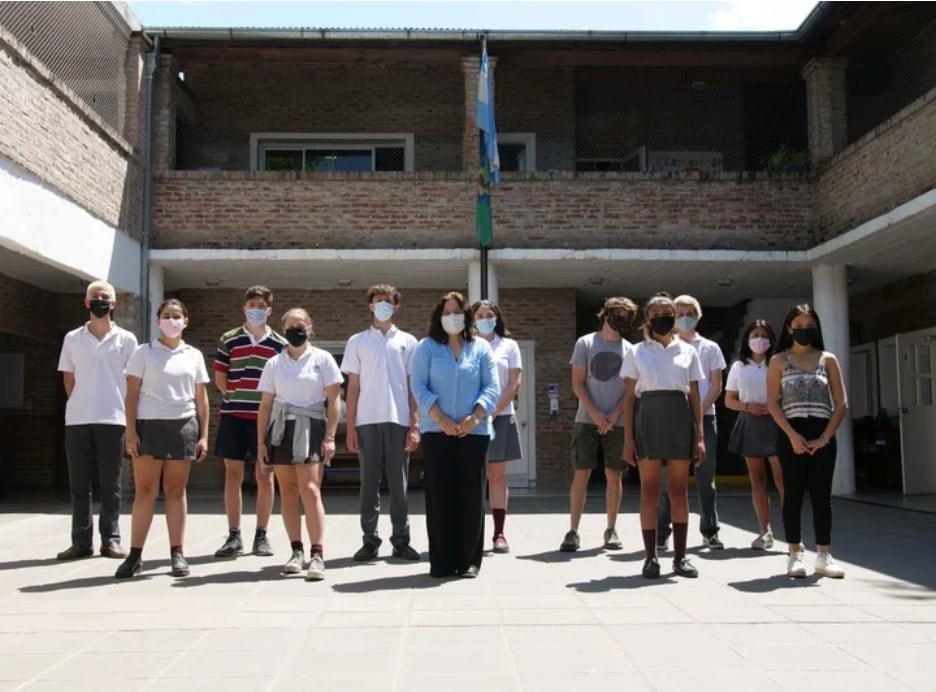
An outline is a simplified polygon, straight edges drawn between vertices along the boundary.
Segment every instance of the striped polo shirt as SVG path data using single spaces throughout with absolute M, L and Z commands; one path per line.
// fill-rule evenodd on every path
M 257 388 L 266 362 L 284 349 L 287 343 L 283 337 L 268 328 L 264 337 L 258 341 L 244 327 L 240 326 L 221 335 L 213 367 L 216 372 L 225 373 L 227 377 L 227 391 L 223 396 L 220 411 L 221 415 L 230 415 L 240 418 L 253 420 L 257 418 L 261 396 Z

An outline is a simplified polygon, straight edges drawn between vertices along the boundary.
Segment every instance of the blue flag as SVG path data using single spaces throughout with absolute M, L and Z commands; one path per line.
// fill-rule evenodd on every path
M 479 244 L 484 247 L 489 246 L 493 243 L 493 227 L 490 192 L 492 182 L 499 182 L 500 167 L 492 93 L 492 85 L 486 44 L 483 44 L 478 83 L 478 93 L 476 115 L 476 122 L 479 129 L 480 151 L 480 165 L 476 209 L 476 233 Z

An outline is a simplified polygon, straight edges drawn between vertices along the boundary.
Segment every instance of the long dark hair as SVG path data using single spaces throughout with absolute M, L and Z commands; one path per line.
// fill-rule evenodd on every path
M 749 345 L 750 334 L 759 327 L 767 332 L 770 343 L 770 347 L 765 353 L 765 361 L 769 361 L 774 354 L 777 343 L 777 338 L 771 326 L 767 321 L 760 319 L 756 319 L 747 326 L 742 337 L 738 358 L 741 363 L 751 362 L 753 359 L 753 353 Z
M 465 316 L 465 324 L 462 334 L 466 342 L 472 341 L 473 314 L 464 297 L 461 293 L 453 291 L 443 295 L 433 309 L 428 328 L 428 336 L 438 342 L 444 344 L 448 343 L 449 337 L 448 333 L 443 329 L 441 320 L 446 301 L 453 300 L 458 303 Z
M 791 323 L 797 317 L 801 315 L 807 315 L 812 317 L 815 321 L 818 334 L 818 338 L 812 346 L 821 351 L 825 350 L 822 334 L 821 322 L 819 316 L 813 308 L 807 304 L 796 305 L 796 306 L 789 311 L 784 320 L 783 324 L 775 350 L 775 352 L 780 353 L 791 348 L 794 342 L 790 330 Z
M 501 337 L 510 337 L 510 332 L 506 325 L 502 312 L 497 304 L 487 299 L 475 302 L 471 307 L 472 318 L 480 308 L 487 308 L 494 312 L 496 318 L 496 322 L 494 330 L 495 334 Z
M 170 306 L 178 307 L 186 319 L 188 316 L 188 311 L 186 306 L 179 300 L 175 298 L 169 298 L 162 301 L 159 305 L 156 311 L 156 319 L 158 320 L 164 309 Z

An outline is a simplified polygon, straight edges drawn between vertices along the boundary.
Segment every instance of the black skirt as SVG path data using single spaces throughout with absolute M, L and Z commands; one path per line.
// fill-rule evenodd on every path
M 777 447 L 778 427 L 770 415 L 756 415 L 745 412 L 740 412 L 729 437 L 728 451 L 734 454 L 746 457 L 768 457 L 777 455 Z
M 635 416 L 635 434 L 638 458 L 642 459 L 646 458 L 668 460 L 688 460 L 692 458 L 692 446 L 694 437 L 692 412 L 686 395 L 681 392 L 671 390 L 643 392 L 638 400 Z

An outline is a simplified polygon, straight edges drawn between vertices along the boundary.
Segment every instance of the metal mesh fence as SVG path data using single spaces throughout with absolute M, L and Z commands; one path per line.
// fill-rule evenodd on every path
M 0 25 L 20 42 L 59 79 L 72 90 L 103 120 L 117 130 L 122 132 L 126 111 L 126 93 L 125 60 L 131 29 L 111 2 L 0 2 Z

